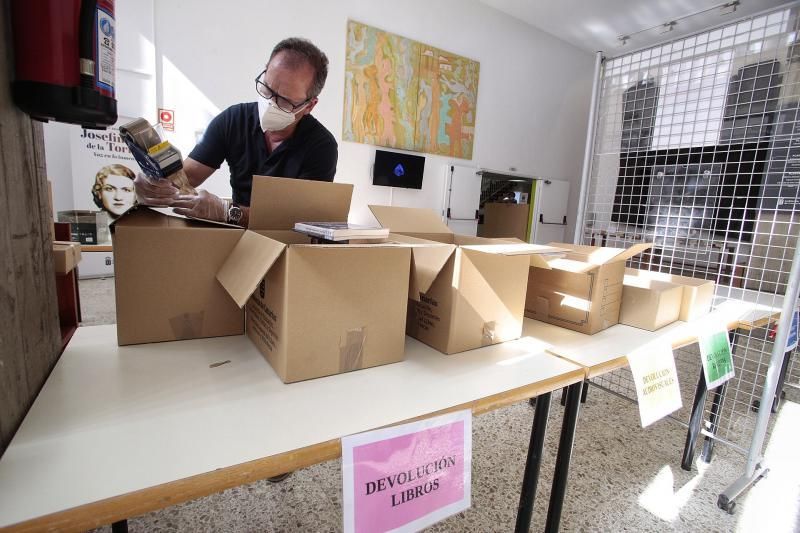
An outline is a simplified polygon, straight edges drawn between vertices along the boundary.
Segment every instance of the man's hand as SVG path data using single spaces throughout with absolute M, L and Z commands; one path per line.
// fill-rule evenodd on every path
M 173 201 L 178 198 L 180 191 L 167 179 L 156 180 L 148 177 L 139 172 L 134 181 L 134 186 L 138 203 L 144 205 L 163 207 L 173 205 Z
M 170 205 L 174 208 L 175 213 L 189 217 L 224 222 L 227 220 L 227 211 L 226 206 L 227 202 L 205 190 L 199 190 L 197 195 L 179 195 L 174 199 Z

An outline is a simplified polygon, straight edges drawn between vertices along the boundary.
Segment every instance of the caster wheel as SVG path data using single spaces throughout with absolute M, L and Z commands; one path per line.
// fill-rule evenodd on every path
M 730 515 L 734 514 L 736 506 L 736 501 L 730 501 L 722 495 L 718 498 L 717 504 L 718 508 L 723 510 Z

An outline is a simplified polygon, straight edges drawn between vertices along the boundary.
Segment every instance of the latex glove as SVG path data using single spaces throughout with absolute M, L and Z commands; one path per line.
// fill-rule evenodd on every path
M 139 172 L 134 181 L 134 186 L 138 203 L 145 205 L 162 207 L 171 206 L 174 200 L 179 196 L 180 192 L 168 179 L 157 180 L 149 177 Z
M 175 213 L 189 217 L 224 222 L 227 220 L 227 202 L 213 194 L 205 190 L 199 190 L 197 195 L 178 195 L 171 203 Z

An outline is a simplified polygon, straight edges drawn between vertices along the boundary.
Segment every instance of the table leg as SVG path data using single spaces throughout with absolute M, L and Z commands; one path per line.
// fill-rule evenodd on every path
M 563 419 L 550 498 L 545 528 L 545 532 L 558 532 L 560 521 L 566 491 L 568 474 L 578 417 L 583 381 L 569 386 Z
M 127 520 L 123 520 L 116 522 L 112 523 L 111 527 L 112 529 L 112 533 L 128 533 L 128 525 Z
M 728 383 L 724 383 L 715 389 L 713 394 L 709 420 L 710 424 L 710 431 L 712 435 L 716 435 L 719 425 L 720 413 L 724 399 Z M 703 449 L 701 453 L 701 460 L 706 463 L 710 462 L 713 454 L 713 450 L 715 442 L 713 438 L 705 435 Z M 736 352 L 736 343 L 737 335 L 736 330 L 729 331 L 729 337 L 731 348 L 731 356 L 733 357 Z
M 722 402 L 723 402 L 727 383 L 724 383 L 716 388 L 713 393 L 709 420 L 710 424 L 710 430 L 712 434 L 716 434 L 719 424 L 720 413 Z M 704 442 L 703 449 L 701 453 L 701 460 L 706 463 L 710 462 L 712 457 L 714 444 L 714 439 L 706 435 Z
M 583 404 L 585 404 L 587 400 L 589 385 L 589 381 L 587 380 L 588 381 L 584 381 L 583 385 L 582 390 L 580 401 Z
M 691 415 L 689 421 L 687 435 L 681 464 L 682 470 L 691 471 L 693 461 L 695 444 L 700 433 L 707 391 L 704 373 L 701 369 L 696 388 Z
M 519 503 L 515 528 L 515 532 L 519 533 L 528 532 L 530 527 L 541 462 L 542 454 L 551 399 L 551 392 L 536 397 L 534 417 Z

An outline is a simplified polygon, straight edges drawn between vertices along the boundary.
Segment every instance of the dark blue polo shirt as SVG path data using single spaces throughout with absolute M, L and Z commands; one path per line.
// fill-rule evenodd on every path
M 336 140 L 330 132 L 311 115 L 304 116 L 299 122 L 293 135 L 281 143 L 272 153 L 268 153 L 264 133 L 261 129 L 257 103 L 253 102 L 234 105 L 226 109 L 213 119 L 204 133 L 202 139 L 189 155 L 193 160 L 218 170 L 224 159 L 228 163 L 234 203 L 249 207 L 253 175 L 296 178 L 325 181 L 333 181 L 336 170 L 338 151 Z

